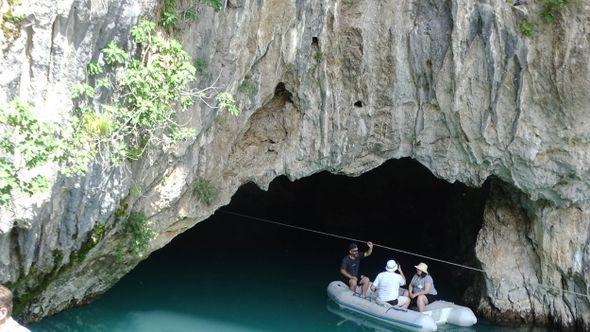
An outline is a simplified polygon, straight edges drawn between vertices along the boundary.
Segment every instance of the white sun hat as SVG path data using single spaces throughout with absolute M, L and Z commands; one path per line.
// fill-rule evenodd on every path
M 395 260 L 390 260 L 388 261 L 387 262 L 386 267 L 385 269 L 390 272 L 393 272 L 397 270 L 398 266 Z

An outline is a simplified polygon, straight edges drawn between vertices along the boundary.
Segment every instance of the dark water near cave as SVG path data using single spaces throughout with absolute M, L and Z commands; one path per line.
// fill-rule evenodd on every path
M 344 255 L 347 241 L 243 219 L 219 213 L 174 239 L 168 246 L 154 253 L 96 302 L 49 317 L 31 327 L 32 331 L 144 331 L 149 332 L 218 331 L 396 331 L 337 308 L 327 300 L 326 289 L 328 283 L 338 277 L 339 262 Z M 407 161 L 395 161 L 357 179 L 321 174 L 292 184 L 284 178 L 272 183 L 268 193 L 264 193 L 252 186 L 243 187 L 225 209 L 242 212 L 306 227 L 374 241 L 378 243 L 470 264 L 474 240 L 486 193 L 476 190 L 439 181 L 421 167 Z M 460 303 L 470 273 L 433 262 L 427 262 L 441 297 Z M 395 258 L 409 275 L 418 259 L 376 248 L 372 256 L 363 261 L 360 271 L 373 279 L 382 269 L 387 259 Z M 471 328 L 460 328 L 449 325 L 440 327 L 438 331 L 544 331 L 540 329 L 505 327 L 482 322 Z M 412 232 L 417 229 L 427 229 L 428 237 Z

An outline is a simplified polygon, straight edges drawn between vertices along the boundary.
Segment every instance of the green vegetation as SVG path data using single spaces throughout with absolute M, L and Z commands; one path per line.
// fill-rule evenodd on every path
M 93 137 L 102 138 L 102 139 L 107 138 L 112 134 L 115 129 L 114 125 L 110 118 L 104 114 L 100 114 L 96 115 L 92 113 L 89 113 L 84 116 L 82 123 L 85 132 Z
M 110 65 L 124 65 L 128 57 L 126 52 L 122 49 L 112 40 L 107 46 L 107 47 L 102 50 L 103 55 L 106 63 Z M 142 43 L 148 40 L 139 39 L 142 37 L 136 37 L 139 25 L 132 30 L 132 35 L 136 42 Z M 143 22 L 149 22 L 148 20 Z
M 313 57 L 316 62 L 316 63 L 320 64 L 323 58 L 323 56 L 322 52 L 318 51 L 316 52 L 315 53 Z
M 136 184 L 132 186 L 129 193 L 132 198 L 138 198 L 142 195 L 143 191 L 143 186 L 139 184 Z
M 102 66 L 92 62 L 89 62 L 87 66 L 87 73 L 88 77 L 90 77 L 98 75 L 103 73 L 103 70 Z
M 188 86 L 194 81 L 197 69 L 192 65 L 191 60 L 178 41 L 167 38 L 157 31 L 155 22 L 144 20 L 131 31 L 132 40 L 136 43 L 137 57 L 131 57 L 113 41 L 102 50 L 103 65 L 100 61 L 87 64 L 87 77 L 84 81 L 74 85 L 71 91 L 75 107 L 72 115 L 67 116 L 59 123 L 36 120 L 31 111 L 32 105 L 15 101 L 0 106 L 0 206 L 6 206 L 14 194 L 19 192 L 31 195 L 48 187 L 48 181 L 40 175 L 35 176 L 41 166 L 51 163 L 57 164 L 61 173 L 66 175 L 83 174 L 92 160 L 97 159 L 105 166 L 116 166 L 129 159 L 134 160 L 141 157 L 154 146 L 163 151 L 173 144 L 196 136 L 194 129 L 184 127 L 176 122 L 178 112 L 183 112 L 194 102 L 194 98 L 214 98 L 219 109 L 237 116 L 239 111 L 231 94 L 222 91 L 215 96 L 216 88 L 210 87 L 199 91 Z
M 548 24 L 552 24 L 554 20 L 573 0 L 541 0 L 541 1 L 543 7 L 541 15 L 545 20 Z
M 168 31 L 171 31 L 177 28 L 180 22 L 196 21 L 197 17 L 197 7 L 199 3 L 203 3 L 213 8 L 215 12 L 219 12 L 222 8 L 223 2 L 222 0 L 192 0 L 183 2 L 178 0 L 165 0 L 163 4 L 161 13 L 160 14 L 159 24 Z
M 160 25 L 164 28 L 168 30 L 172 30 L 177 26 L 178 20 L 176 6 L 176 0 L 165 0 L 163 6 L 160 19 Z
M 213 8 L 215 12 L 219 12 L 221 9 L 223 2 L 222 0 L 203 0 L 201 1 Z
M 124 200 L 114 214 L 116 222 L 122 224 L 123 231 L 123 235 L 114 251 L 114 257 L 116 261 L 120 263 L 124 262 L 129 253 L 135 258 L 141 258 L 149 248 L 150 242 L 157 234 L 152 230 L 151 225 L 147 218 L 143 212 L 132 212 L 127 215 L 128 205 Z
M 77 251 L 72 252 L 69 257 L 69 261 L 64 264 L 64 254 L 59 250 L 52 251 L 53 263 L 51 270 L 44 270 L 34 265 L 30 269 L 27 275 L 22 275 L 20 279 L 8 285 L 13 291 L 15 295 L 13 315 L 17 316 L 45 290 L 49 284 L 56 281 L 59 276 L 82 262 L 86 257 L 89 251 L 101 240 L 105 232 L 105 226 L 98 223 L 88 235 L 86 240 Z
M 143 154 L 147 147 L 147 140 L 143 139 L 141 141 L 133 146 L 129 146 L 127 151 L 125 151 L 125 158 L 128 160 L 138 160 Z
M 69 265 L 79 265 L 86 257 L 89 251 L 96 246 L 103 237 L 106 230 L 104 225 L 98 223 L 87 236 L 86 240 L 82 244 L 79 250 L 71 253 Z
M 207 63 L 204 59 L 200 58 L 198 58 L 193 62 L 193 66 L 195 67 L 196 72 L 200 74 L 204 72 L 204 71 L 207 67 Z
M 196 8 L 193 6 L 190 7 L 185 9 L 181 12 L 181 17 L 183 21 L 193 21 L 193 22 L 197 20 Z
M 242 93 L 246 95 L 251 96 L 255 95 L 257 91 L 257 88 L 255 84 L 251 79 L 247 78 L 245 78 L 238 87 L 238 92 Z
M 19 37 L 20 33 L 21 24 L 25 17 L 24 15 L 15 12 L 14 7 L 22 4 L 20 0 L 7 0 L 8 8 L 1 16 L 2 19 L 1 24 L 3 34 L 5 38 L 8 42 L 12 42 Z
M 155 145 L 166 147 L 179 141 L 195 138 L 196 133 L 193 129 L 183 127 L 175 121 L 177 113 L 185 111 L 194 102 L 193 98 L 194 92 L 187 87 L 194 78 L 197 69 L 191 64 L 190 58 L 179 42 L 173 39 L 168 39 L 157 33 L 155 23 L 143 19 L 131 32 L 132 39 L 139 46 L 141 57 L 132 59 L 113 41 L 103 51 L 104 61 L 112 67 L 107 70 L 96 64 L 89 65 L 88 69 L 98 88 L 114 87 L 114 96 L 111 104 L 101 103 L 100 93 L 92 88 L 89 83 L 83 83 L 74 87 L 73 96 L 78 99 L 77 116 L 83 132 L 88 138 L 95 150 L 107 151 L 110 159 L 115 162 L 127 159 L 135 160 L 141 157 L 147 149 Z M 235 114 L 239 113 L 232 100 L 223 99 L 218 101 L 219 107 Z
M 89 238 L 94 245 L 95 245 L 101 240 L 104 235 L 105 231 L 105 226 L 101 224 L 97 224 L 99 225 L 96 225 L 91 234 Z
M 45 271 L 41 270 L 34 265 L 29 270 L 27 276 L 21 276 L 21 278 L 13 283 L 7 283 L 6 286 L 10 288 L 14 293 L 13 306 L 13 316 L 18 316 L 26 309 L 29 304 L 33 303 L 38 296 L 47 288 L 50 283 L 56 279 L 60 271 L 65 270 L 59 265 L 64 255 L 58 250 L 54 250 L 52 253 L 55 262 L 54 267 L 49 271 Z
M 204 179 L 197 179 L 193 185 L 193 190 L 192 192 L 195 197 L 208 206 L 216 199 L 218 195 L 218 191 L 216 187 L 208 180 Z
M 573 0 L 540 0 L 541 6 L 541 10 L 540 15 L 543 21 L 548 24 L 552 24 L 555 20 L 567 7 L 569 5 L 573 3 Z M 536 26 L 534 22 L 539 20 L 525 20 L 519 24 L 519 31 L 526 37 L 531 37 L 535 34 Z
M 169 175 L 165 175 L 161 178 L 160 183 L 162 186 L 166 186 L 168 185 Z
M 89 75 L 95 78 L 100 88 L 112 86 L 115 90 L 113 104 L 104 104 L 99 101 L 100 94 L 88 83 L 81 83 L 74 86 L 73 97 L 77 99 L 78 105 L 75 113 L 83 134 L 91 142 L 94 149 L 108 152 L 111 161 L 119 162 L 127 158 L 138 159 L 151 144 L 164 145 L 194 137 L 196 132 L 189 128 L 181 128 L 175 121 L 176 112 L 185 110 L 194 102 L 187 86 L 195 73 L 195 68 L 191 65 L 189 57 L 177 40 L 163 38 L 157 34 L 153 22 L 145 20 L 131 30 L 132 39 L 140 46 L 141 54 L 140 58 L 131 58 L 113 41 L 102 51 L 105 62 L 111 66 L 111 70 L 104 70 L 100 65 L 94 64 L 88 66 Z
M 48 188 L 48 181 L 44 177 L 33 172 L 37 168 L 49 162 L 60 160 L 66 147 L 54 134 L 60 129 L 55 122 L 42 122 L 37 120 L 31 112 L 31 105 L 22 103 L 17 100 L 8 104 L 0 105 L 0 206 L 5 205 L 10 201 L 12 195 L 17 192 L 21 192 L 31 195 Z
M 220 92 L 215 98 L 218 104 L 219 109 L 223 111 L 225 110 L 226 111 L 232 115 L 237 116 L 238 116 L 240 111 L 239 110 L 235 104 L 235 101 L 232 95 L 227 92 Z
M 5 22 L 8 22 L 16 24 L 21 22 L 24 18 L 24 15 L 14 13 L 14 11 L 10 10 L 6 12 L 5 12 L 2 17 Z
M 120 205 L 115 211 L 113 215 L 114 215 L 115 220 L 119 221 L 123 219 L 126 215 L 127 213 L 128 205 L 124 199 L 120 204 Z
M 95 95 L 93 87 L 87 84 L 83 83 L 78 83 L 73 86 L 72 91 L 72 98 L 77 99 L 75 98 L 90 97 L 94 97 Z
M 526 22 L 521 23 L 520 28 L 521 33 L 525 36 L 530 38 L 531 37 L 534 35 L 535 28 L 534 24 L 528 21 L 524 21 Z
M 152 230 L 149 222 L 144 214 L 140 212 L 131 212 L 124 225 L 124 229 L 128 239 L 128 244 L 127 248 L 135 257 L 141 257 L 149 248 L 150 241 L 154 238 L 155 232 Z

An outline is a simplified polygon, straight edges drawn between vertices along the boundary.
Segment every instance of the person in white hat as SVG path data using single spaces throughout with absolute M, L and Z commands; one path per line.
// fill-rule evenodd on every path
M 400 286 L 405 285 L 406 281 L 405 277 L 401 268 L 394 260 L 388 260 L 384 271 L 378 274 L 372 286 L 372 290 L 377 292 L 377 296 L 379 300 L 383 301 L 395 306 L 406 306 L 409 302 L 409 298 L 399 294 Z M 395 272 L 399 270 L 399 273 Z
M 411 300 L 411 305 L 417 306 L 420 312 L 424 311 L 425 306 L 435 301 L 436 299 L 437 292 L 434 286 L 433 278 L 431 276 L 428 272 L 428 265 L 422 262 L 415 266 L 417 272 L 412 279 L 408 288 L 409 296 Z

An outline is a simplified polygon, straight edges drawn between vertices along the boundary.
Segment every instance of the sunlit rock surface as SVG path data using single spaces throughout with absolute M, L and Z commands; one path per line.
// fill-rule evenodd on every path
M 46 170 L 55 181 L 50 194 L 16 200 L 10 210 L 2 211 L 0 225 L 0 282 L 11 284 L 19 296 L 23 318 L 35 319 L 85 301 L 106 290 L 137 263 L 139 258 L 119 254 L 124 237 L 119 216 L 132 210 L 146 213 L 159 235 L 150 245 L 154 251 L 225 204 L 241 184 L 252 181 L 265 188 L 274 177 L 285 174 L 294 180 L 324 170 L 357 176 L 391 158 L 412 157 L 426 166 L 438 177 L 477 186 L 493 175 L 509 185 L 511 189 L 493 191 L 476 249 L 487 277 L 480 308 L 486 315 L 589 328 L 590 300 L 528 285 L 539 282 L 587 294 L 590 282 L 589 155 L 590 72 L 589 41 L 590 1 L 573 3 L 551 26 L 540 19 L 540 3 L 515 7 L 508 1 L 427 1 L 229 0 L 218 14 L 208 7 L 199 6 L 197 22 L 181 22 L 174 33 L 193 57 L 205 60 L 208 64 L 196 87 L 214 84 L 235 94 L 243 114 L 235 119 L 199 104 L 178 120 L 197 129 L 197 140 L 179 145 L 175 151 L 162 151 L 147 159 L 116 168 L 95 164 L 85 178 L 64 178 Z M 33 1 L 16 8 L 26 15 L 17 34 L 1 37 L 0 100 L 22 99 L 35 102 L 37 113 L 52 117 L 71 108 L 70 88 L 84 76 L 86 66 L 111 39 L 129 48 L 129 30 L 142 17 L 154 17 L 159 11 L 158 1 Z M 196 179 L 207 179 L 219 189 L 220 194 L 210 207 L 200 203 L 191 192 Z M 526 18 L 536 23 L 536 34 L 530 38 L 522 36 L 519 27 Z M 500 282 L 507 265 L 522 272 L 508 283 Z M 239 92 L 244 80 L 254 89 Z M 518 258 L 508 255 L 520 251 Z
M 587 298 L 579 294 L 587 294 L 587 282 L 590 276 L 588 268 L 589 259 L 588 238 L 588 210 L 575 207 L 556 209 L 541 201 L 537 202 L 523 201 L 523 195 L 496 183 L 492 188 L 484 214 L 484 225 L 479 233 L 476 248 L 476 254 L 486 272 L 486 288 L 487 294 L 483 295 L 478 309 L 487 316 L 499 321 L 532 321 L 545 324 L 550 323 L 566 326 L 575 326 L 577 321 L 578 327 L 583 329 L 582 323 L 590 320 Z

